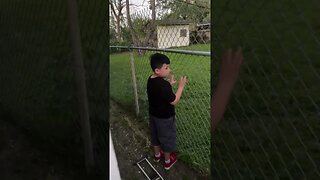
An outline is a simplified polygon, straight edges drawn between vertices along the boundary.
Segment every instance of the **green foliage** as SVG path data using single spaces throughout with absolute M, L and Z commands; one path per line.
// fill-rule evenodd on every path
M 163 11 L 168 12 L 159 17 L 163 20 L 172 19 L 189 20 L 193 22 L 200 23 L 202 23 L 205 19 L 207 22 L 210 12 L 210 1 L 206 0 L 195 0 L 192 4 L 191 2 L 189 3 L 185 1 L 179 0 L 162 0 L 158 2 L 158 7 Z
M 145 38 L 146 34 L 147 27 L 146 26 L 149 21 L 150 21 L 147 17 L 139 16 L 132 16 L 132 22 L 134 31 L 135 29 L 136 34 L 141 40 Z

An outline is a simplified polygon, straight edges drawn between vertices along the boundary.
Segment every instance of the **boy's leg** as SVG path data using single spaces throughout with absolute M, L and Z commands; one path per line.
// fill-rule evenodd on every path
M 156 122 L 157 124 L 157 129 L 159 140 L 161 144 L 161 148 L 163 149 L 165 158 L 165 169 L 169 170 L 176 161 L 176 157 L 174 152 L 176 151 L 176 130 L 175 117 L 170 117 L 172 118 L 164 119 L 158 119 L 160 120 Z
M 155 162 L 159 162 L 164 155 L 163 151 L 162 151 L 160 146 L 153 146 L 154 150 L 154 158 L 153 158 Z
M 168 152 L 164 152 L 164 157 L 166 162 L 167 161 L 170 159 L 170 154 L 172 153 Z
M 158 147 L 160 147 L 160 143 L 158 139 L 158 134 L 156 126 L 155 118 L 154 117 L 150 115 L 149 118 L 149 125 L 151 133 L 151 143 L 154 148 L 155 153 L 157 149 L 158 150 L 157 146 Z
M 158 138 L 158 134 L 155 122 L 155 118 L 150 115 L 150 119 L 149 120 L 151 121 L 149 121 L 151 133 L 151 143 L 153 147 L 154 155 L 153 159 L 155 160 L 153 161 L 159 162 L 161 158 L 161 150 L 160 143 Z
M 153 146 L 154 150 L 154 154 L 157 156 L 159 153 L 160 155 L 160 150 L 161 150 L 160 146 Z

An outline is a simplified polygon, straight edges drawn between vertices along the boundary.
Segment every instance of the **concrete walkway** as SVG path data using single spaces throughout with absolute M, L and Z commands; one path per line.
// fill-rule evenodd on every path
M 121 180 L 121 177 L 120 176 L 118 164 L 115 152 L 112 139 L 111 136 L 111 132 L 109 129 L 109 173 L 110 171 L 109 179 L 112 180 Z

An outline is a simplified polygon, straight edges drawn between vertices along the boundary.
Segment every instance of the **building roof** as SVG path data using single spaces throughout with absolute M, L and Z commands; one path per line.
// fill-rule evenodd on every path
M 175 25 L 188 25 L 192 22 L 191 21 L 185 20 L 160 20 L 162 21 L 157 21 L 157 24 L 160 25 L 166 26 Z
M 201 24 L 197 24 L 197 26 L 210 26 L 212 24 L 210 23 L 199 23 Z

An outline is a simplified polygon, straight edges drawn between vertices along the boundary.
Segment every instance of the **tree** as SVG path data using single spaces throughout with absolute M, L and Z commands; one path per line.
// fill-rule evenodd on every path
M 202 23 L 205 18 L 210 14 L 210 1 L 208 0 L 158 0 L 157 7 L 162 13 L 161 19 L 165 20 L 167 19 L 188 20 L 198 23 Z
M 139 46 L 141 44 L 136 34 L 136 32 L 133 26 L 133 25 L 130 14 L 130 7 L 129 0 L 126 0 L 126 9 L 127 23 L 129 28 L 131 32 L 131 34 L 132 40 L 135 46 Z
M 122 42 L 123 40 L 123 38 L 121 30 L 121 24 L 124 20 L 123 9 L 124 11 L 125 5 L 126 5 L 124 0 L 109 0 L 109 4 L 111 9 L 111 21 L 113 25 L 115 28 L 115 34 L 118 41 Z
M 156 37 L 155 28 L 155 21 L 156 15 L 155 4 L 155 0 L 151 0 L 149 1 L 150 5 L 150 9 L 152 10 L 152 19 L 150 20 L 147 16 L 143 15 L 140 15 L 136 14 L 133 18 L 130 14 L 130 8 L 129 0 L 126 0 L 126 8 L 128 27 L 129 27 L 134 46 L 144 46 L 144 47 L 148 46 L 155 47 L 155 41 Z
M 156 17 L 156 0 L 151 0 L 149 1 L 150 5 L 150 8 L 152 12 L 151 21 L 150 21 L 144 26 L 146 35 L 143 43 L 145 47 L 146 46 L 156 47 L 156 23 L 155 25 Z

